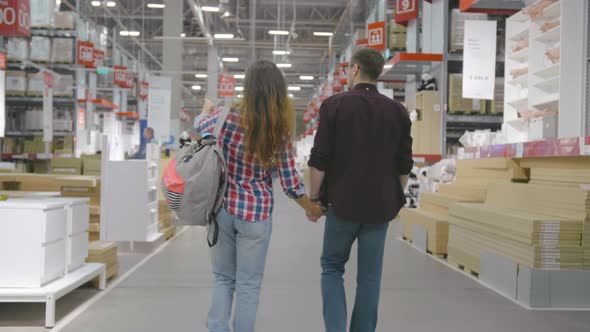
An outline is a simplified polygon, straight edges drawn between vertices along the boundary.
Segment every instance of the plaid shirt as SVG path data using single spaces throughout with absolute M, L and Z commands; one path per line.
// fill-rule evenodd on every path
M 274 203 L 272 179 L 273 169 L 268 167 L 264 167 L 257 163 L 245 152 L 245 136 L 243 130 L 240 126 L 240 114 L 238 110 L 232 109 L 220 134 L 221 140 L 217 143 L 222 147 L 228 170 L 228 188 L 225 199 L 224 206 L 230 214 L 247 221 L 262 221 L 267 219 L 272 215 Z M 294 155 L 289 143 L 285 145 L 278 158 L 276 164 L 280 178 L 281 185 L 287 196 L 293 199 L 300 199 L 304 194 L 304 187 L 295 167 Z M 221 108 L 210 115 L 202 118 L 196 127 L 197 131 L 201 133 L 213 133 L 218 119 L 221 113 Z

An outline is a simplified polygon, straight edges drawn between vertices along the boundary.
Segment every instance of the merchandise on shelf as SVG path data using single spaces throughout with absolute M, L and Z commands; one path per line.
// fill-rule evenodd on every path
M 470 20 L 487 20 L 487 14 L 471 13 L 464 13 L 459 10 L 461 9 L 453 9 L 451 16 L 451 29 L 450 34 L 451 38 L 450 43 L 450 51 L 453 52 L 462 51 L 464 47 L 464 42 L 465 28 L 464 30 L 465 21 Z
M 30 0 L 30 23 L 32 28 L 49 28 L 53 27 L 54 23 L 54 14 L 56 11 L 56 5 L 55 1 L 41 0 Z
M 22 38 L 9 38 L 6 44 L 7 52 L 7 58 L 10 60 L 25 60 L 29 58 L 29 40 Z
M 7 95 L 11 95 L 24 96 L 27 90 L 27 79 L 25 71 L 7 71 L 6 76 L 5 91 Z
M 82 175 L 82 160 L 78 158 L 51 158 L 51 174 L 77 175 Z
M 485 100 L 462 98 L 462 83 L 463 74 L 449 74 L 449 113 L 469 113 L 486 114 L 486 104 Z
M 75 29 L 76 17 L 75 13 L 71 11 L 63 11 L 59 12 L 56 12 L 54 16 L 54 25 L 55 29 L 71 30 Z
M 441 138 L 441 128 L 440 124 L 441 118 L 440 95 L 439 91 L 422 91 L 416 95 L 416 103 L 415 108 L 418 115 L 412 124 L 413 152 L 416 154 L 429 154 L 440 155 L 442 147 Z
M 58 79 L 55 81 L 53 89 L 53 95 L 56 97 L 70 97 L 70 98 L 74 96 L 74 91 L 75 81 L 73 75 L 60 75 Z
M 51 60 L 54 63 L 59 63 L 70 64 L 74 63 L 74 39 L 70 38 L 52 38 L 52 44 L 53 48 Z
M 494 115 L 503 114 L 504 110 L 504 96 L 505 98 L 504 89 L 504 78 L 496 78 L 495 83 L 494 98 L 495 99 L 489 102 L 488 113 Z
M 51 59 L 51 50 L 52 52 L 51 43 L 51 39 L 47 37 L 37 36 L 33 36 L 31 40 L 30 47 L 30 60 L 37 62 L 49 62 Z
M 504 144 L 505 142 L 502 132 L 493 132 L 489 130 L 476 130 L 471 132 L 467 131 L 465 133 L 458 141 L 465 147 L 474 147 L 489 146 L 501 144 Z
M 28 81 L 27 96 L 43 96 L 45 89 L 45 85 L 43 73 L 39 72 L 40 73 L 29 73 L 27 76 Z
M 97 240 L 93 241 L 89 245 L 88 259 L 87 257 L 86 262 L 92 262 L 105 264 L 107 268 L 107 280 L 117 275 L 119 270 L 118 251 L 118 246 L 116 242 L 102 242 Z

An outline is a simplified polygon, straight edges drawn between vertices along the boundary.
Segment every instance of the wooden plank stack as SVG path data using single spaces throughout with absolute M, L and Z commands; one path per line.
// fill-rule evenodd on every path
M 536 184 L 552 186 L 571 187 L 579 187 L 580 184 L 590 184 L 590 157 L 565 157 L 561 158 L 533 158 L 520 160 L 520 167 L 529 168 L 531 173 L 531 184 Z
M 436 255 L 447 255 L 447 246 L 449 235 L 449 207 L 453 204 L 459 202 L 482 202 L 485 200 L 487 184 L 497 182 L 504 182 L 508 183 L 513 180 L 526 180 L 529 175 L 510 159 L 498 158 L 496 159 L 458 160 L 456 165 L 457 175 L 454 184 L 441 184 L 437 193 L 421 193 L 420 198 L 420 207 L 416 209 L 403 209 L 400 213 L 400 217 L 404 230 L 404 237 L 412 241 L 412 231 L 413 225 L 420 225 L 425 228 L 428 234 L 428 241 L 427 250 Z
M 106 265 L 107 273 L 107 279 L 110 279 L 118 274 L 119 270 L 118 251 L 118 247 L 117 243 L 113 242 L 108 242 L 94 241 L 89 244 L 89 253 L 86 262 L 101 263 Z
M 449 260 L 465 266 L 476 272 L 480 271 L 480 258 L 482 253 L 491 253 L 505 257 L 531 268 L 546 269 L 581 269 L 585 267 L 584 255 L 586 247 L 582 244 L 584 226 L 588 223 L 590 212 L 590 192 L 578 188 L 558 186 L 553 187 L 531 184 L 505 183 L 489 184 L 485 203 L 473 204 L 458 203 L 451 206 L 449 214 L 450 230 L 448 254 Z
M 158 217 L 159 225 L 159 232 L 163 234 L 165 239 L 169 239 L 173 237 L 176 233 L 176 217 L 174 212 L 170 211 L 167 202 L 164 200 L 158 200 L 158 209 L 159 219 Z
M 90 209 L 90 214 L 89 241 L 96 241 L 100 239 L 100 210 L 101 194 L 100 177 L 92 176 L 71 176 L 67 177 L 58 177 L 56 180 L 60 187 L 61 195 L 65 197 L 86 197 L 90 199 L 89 207 Z

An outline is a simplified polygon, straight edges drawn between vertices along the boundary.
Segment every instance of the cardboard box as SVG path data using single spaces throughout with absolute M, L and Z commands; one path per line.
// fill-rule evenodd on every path
M 31 40 L 30 47 L 30 58 L 32 61 L 43 62 L 49 62 L 51 58 L 51 50 L 52 52 L 51 43 L 51 39 L 47 37 L 33 36 Z
M 72 11 L 64 11 L 62 12 L 56 12 L 54 16 L 54 27 L 57 29 L 71 30 L 75 29 L 75 25 L 76 17 L 75 13 Z
M 449 77 L 449 113 L 459 113 L 463 112 L 468 113 L 473 113 L 486 114 L 486 101 L 484 100 L 462 98 L 462 74 L 450 74 Z
M 75 87 L 74 77 L 71 75 L 61 75 L 59 80 L 57 80 L 54 84 L 53 90 L 54 96 L 59 97 L 74 97 L 74 85 Z
M 43 96 L 45 87 L 45 85 L 42 73 L 31 73 L 27 75 L 27 80 L 28 84 L 27 89 L 27 96 Z
M 406 33 L 391 33 L 390 36 L 389 48 L 392 49 L 406 49 L 406 45 L 407 39 Z
M 54 22 L 54 16 L 53 14 L 56 10 L 55 9 L 56 4 L 55 1 L 41 0 L 30 0 L 30 23 L 32 28 L 48 28 L 53 26 Z
M 54 38 L 52 41 L 52 62 L 57 63 L 61 63 L 70 64 L 74 63 L 74 39 L 70 38 Z
M 54 174 L 77 175 L 82 175 L 82 160 L 77 158 L 51 158 L 51 173 Z
M 5 90 L 7 95 L 19 95 L 24 96 L 27 90 L 27 79 L 26 72 L 22 71 L 6 71 L 6 85 Z
M 11 60 L 27 60 L 29 57 L 29 43 L 27 39 L 21 38 L 9 38 L 6 46 L 7 50 L 7 58 Z

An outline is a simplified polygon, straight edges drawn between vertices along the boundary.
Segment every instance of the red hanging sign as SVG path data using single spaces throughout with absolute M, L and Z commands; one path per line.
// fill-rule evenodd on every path
M 395 18 L 395 22 L 399 24 L 406 25 L 408 21 L 418 18 L 418 0 L 397 0 L 396 3 Z
M 30 0 L 2 0 L 0 3 L 0 36 L 9 37 L 28 37 L 31 35 L 30 26 Z
M 149 88 L 149 83 L 145 81 L 143 81 L 139 83 L 139 92 L 138 94 L 140 98 L 144 100 L 148 98 Z
M 133 73 L 132 73 L 128 71 L 126 73 L 125 82 L 124 86 L 121 87 L 128 89 L 133 89 L 134 87 L 134 78 Z
M 82 41 L 78 41 L 77 48 L 77 63 L 84 66 L 89 67 L 93 65 L 94 63 L 94 58 L 93 51 L 94 53 L 93 43 L 89 42 Z
M 346 69 L 349 65 L 348 61 L 344 63 L 341 63 L 340 66 L 339 70 L 340 72 L 339 78 L 341 83 L 344 85 L 348 84 L 347 74 Z
M 47 72 L 43 72 L 43 79 L 46 87 L 48 88 L 52 88 L 54 84 L 54 77 L 52 74 Z
M 233 76 L 229 75 L 221 74 L 219 77 L 218 93 L 219 97 L 231 97 L 235 96 L 235 79 Z
M 104 65 L 104 52 L 100 50 L 94 49 L 93 50 L 93 58 L 92 65 L 88 68 L 95 68 L 93 69 L 100 67 Z
M 340 79 L 340 71 L 338 71 L 334 73 L 334 79 L 333 88 L 333 92 L 338 93 L 342 91 L 343 89 L 343 85 Z
M 115 66 L 114 69 L 114 84 L 122 88 L 128 89 L 132 89 L 134 86 L 134 79 L 133 74 L 129 72 L 125 66 Z
M 5 70 L 6 68 L 6 58 L 7 58 L 5 53 L 0 53 L 0 70 Z
M 381 51 L 385 50 L 385 26 L 386 26 L 385 22 L 377 22 L 375 23 L 368 24 L 368 36 L 369 34 L 368 42 L 368 46 Z
M 79 108 L 81 109 L 78 109 L 78 114 L 77 118 L 78 122 L 78 128 L 84 128 L 86 127 L 86 123 L 85 119 L 86 119 L 85 115 L 85 111 L 83 108 Z
M 361 38 L 363 39 L 358 39 L 356 42 L 357 50 L 359 49 L 368 47 L 369 43 L 369 42 L 368 38 Z

